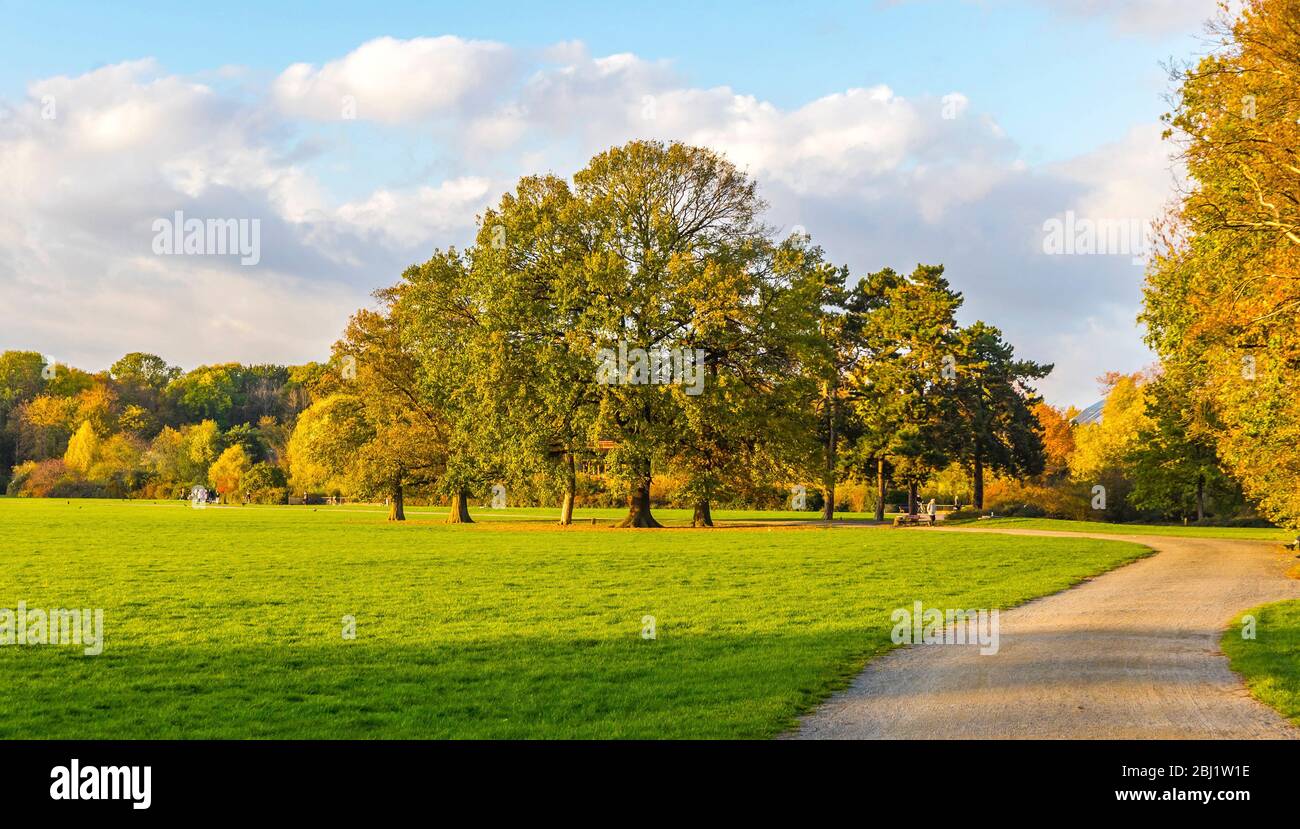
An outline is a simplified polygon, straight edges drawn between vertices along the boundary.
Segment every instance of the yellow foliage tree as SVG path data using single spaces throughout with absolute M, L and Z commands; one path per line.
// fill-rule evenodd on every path
M 1221 21 L 1213 30 L 1220 44 L 1182 74 L 1167 125 L 1191 180 L 1179 202 L 1160 225 L 1155 254 L 1148 269 L 1143 319 L 1149 330 L 1148 340 L 1186 399 L 1177 426 L 1193 439 L 1213 442 L 1218 458 L 1268 518 L 1292 526 L 1300 526 L 1300 395 L 1296 395 L 1296 373 L 1300 360 L 1300 153 L 1300 0 L 1243 0 L 1234 18 Z
M 84 421 L 69 441 L 67 449 L 64 455 L 64 462 L 67 467 L 84 475 L 88 474 L 98 458 L 100 446 L 100 441 L 89 421 Z
M 1069 457 L 1070 473 L 1075 480 L 1094 481 L 1107 472 L 1122 469 L 1135 445 L 1139 431 L 1147 427 L 1149 423 L 1142 386 L 1147 378 L 1141 373 L 1127 375 L 1112 373 L 1103 378 L 1103 383 L 1108 389 L 1101 422 L 1077 425 L 1074 431 L 1075 450 Z
M 241 444 L 226 448 L 209 469 L 209 482 L 213 488 L 229 502 L 234 499 L 240 488 L 240 484 L 252 468 L 252 463 Z

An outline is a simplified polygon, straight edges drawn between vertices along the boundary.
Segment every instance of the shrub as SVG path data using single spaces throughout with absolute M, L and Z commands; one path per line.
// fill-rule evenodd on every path
M 29 461 L 14 468 L 14 475 L 8 487 L 9 494 L 19 497 L 71 497 L 61 492 L 55 492 L 59 485 L 68 475 L 68 470 L 62 459 L 52 459 L 38 462 Z
M 247 494 L 251 502 L 262 504 L 282 504 L 287 503 L 288 494 L 287 481 L 284 471 L 278 467 L 266 462 L 260 462 L 253 465 L 240 481 L 241 495 Z
M 986 509 L 1000 516 L 1069 518 L 1079 520 L 1099 517 L 1091 514 L 1087 488 L 1082 485 L 1068 483 L 1050 487 L 1006 478 L 994 478 L 986 484 L 984 505 Z

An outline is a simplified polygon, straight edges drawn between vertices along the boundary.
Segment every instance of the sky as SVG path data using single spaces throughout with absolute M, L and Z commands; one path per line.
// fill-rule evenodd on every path
M 1215 13 L 1215 0 L 898 0 L 786 3 L 322 3 L 42 3 L 0 2 L 0 347 L 37 351 L 59 361 L 98 371 L 129 351 L 149 351 L 185 368 L 226 361 L 295 363 L 325 358 L 349 315 L 435 249 L 472 240 L 477 215 L 527 173 L 573 174 L 595 153 L 636 138 L 680 140 L 717 149 L 758 181 L 772 227 L 800 231 L 856 273 L 939 262 L 965 300 L 960 319 L 997 324 L 1023 357 L 1056 365 L 1038 389 L 1054 404 L 1084 407 L 1098 398 L 1097 377 L 1110 370 L 1131 372 L 1152 363 L 1138 324 L 1143 266 L 1133 252 L 1063 255 L 1044 252 L 1048 222 L 1072 217 L 1138 228 L 1157 215 L 1176 192 L 1180 170 L 1160 132 L 1171 88 L 1167 68 L 1207 52 L 1203 21 Z M 248 265 L 237 256 L 166 256 L 155 252 L 155 222 L 180 210 L 187 218 L 259 220 L 260 256 Z

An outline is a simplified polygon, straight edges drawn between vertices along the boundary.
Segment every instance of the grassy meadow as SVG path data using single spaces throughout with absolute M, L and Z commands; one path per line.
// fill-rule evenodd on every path
M 996 518 L 983 520 L 962 522 L 961 526 L 985 528 L 1039 530 L 1124 535 L 1137 535 L 1272 541 L 1289 541 L 1297 536 L 1297 531 L 1275 528 L 1194 526 L 1139 524 L 1125 524 L 1040 518 Z
M 938 608 L 1005 608 L 1057 590 L 1146 554 L 1145 547 L 1113 541 L 951 533 L 869 527 L 833 528 L 772 525 L 797 513 L 717 513 L 741 526 L 711 529 L 618 530 L 601 525 L 555 528 L 553 510 L 478 510 L 475 525 L 442 525 L 443 510 L 413 507 L 405 524 L 388 524 L 382 507 L 190 507 L 182 502 L 0 499 L 0 608 L 104 608 L 104 653 L 86 657 L 78 646 L 0 646 L 0 670 L 5 678 L 0 738 L 754 738 L 775 736 L 889 645 L 889 613 L 916 600 Z M 578 518 L 613 519 L 619 511 L 579 511 Z M 643 616 L 654 616 L 657 638 L 643 639 Z M 343 638 L 344 616 L 356 617 L 356 639 Z M 687 512 L 663 512 L 669 524 L 690 520 Z
M 1233 670 L 1240 674 L 1254 696 L 1277 710 L 1300 726 L 1300 599 L 1264 605 L 1245 612 L 1242 616 L 1252 615 L 1256 618 L 1255 639 L 1243 639 L 1240 615 L 1225 632 L 1220 644 Z

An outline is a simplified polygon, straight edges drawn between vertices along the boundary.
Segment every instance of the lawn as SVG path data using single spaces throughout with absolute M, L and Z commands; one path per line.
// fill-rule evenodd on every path
M 711 513 L 715 523 L 739 523 L 743 524 L 798 521 L 815 522 L 823 520 L 821 511 L 759 510 L 742 510 L 716 509 Z M 550 524 L 555 523 L 559 516 L 559 508 L 514 507 L 499 509 L 482 507 L 471 510 L 476 519 L 494 522 L 523 521 Z M 598 525 L 614 525 L 627 516 L 627 508 L 579 508 L 574 511 L 575 520 L 584 523 L 594 519 Z M 667 527 L 690 527 L 694 514 L 692 509 L 660 508 L 654 510 L 654 517 Z M 445 506 L 408 506 L 404 509 L 407 516 L 435 520 L 444 519 L 449 511 Z M 330 509 L 386 514 L 386 507 L 372 504 L 344 504 Z M 874 522 L 874 513 L 862 513 L 838 511 L 835 519 L 856 522 Z M 896 513 L 887 513 L 885 523 L 891 523 Z
M 106 644 L 101 656 L 84 656 L 79 647 L 0 646 L 0 670 L 5 678 L 0 738 L 541 738 L 771 737 L 845 681 L 871 657 L 889 648 L 890 612 L 918 600 L 937 608 L 1004 608 L 1061 589 L 1147 553 L 1137 545 L 1079 538 L 1038 538 L 870 528 L 762 527 L 647 530 L 550 526 L 541 520 L 450 526 L 439 524 L 443 512 L 416 508 L 406 525 L 388 524 L 376 508 L 244 507 L 194 509 L 177 503 L 0 499 L 0 608 L 103 608 Z M 357 639 L 344 640 L 342 618 L 356 616 Z M 642 639 L 643 616 L 656 619 L 657 639 Z
M 1241 675 L 1253 695 L 1300 726 L 1300 599 L 1266 605 L 1247 611 L 1243 616 L 1252 615 L 1256 618 L 1255 639 L 1242 639 L 1241 616 L 1224 633 L 1221 643 L 1224 653 L 1229 657 L 1231 668 Z
M 1296 537 L 1296 531 L 1274 528 L 1240 528 L 1200 526 L 1130 524 L 1038 518 L 997 518 L 993 519 L 961 522 L 960 526 L 985 528 L 1043 530 L 1131 535 L 1170 536 L 1204 538 L 1220 538 L 1242 540 L 1288 541 Z

